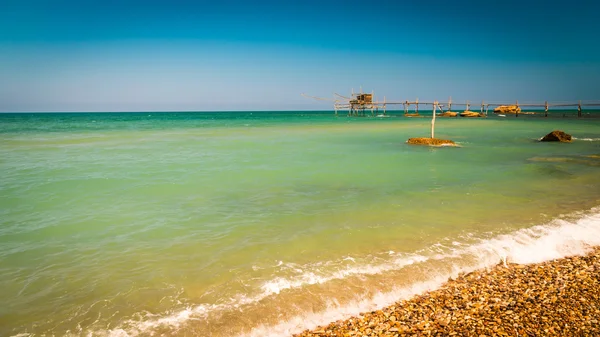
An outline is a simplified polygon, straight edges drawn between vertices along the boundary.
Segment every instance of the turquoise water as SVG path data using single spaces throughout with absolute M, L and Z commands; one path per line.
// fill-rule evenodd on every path
M 579 252 L 587 245 L 600 244 L 600 118 L 514 116 L 477 119 L 439 118 L 436 122 L 436 137 L 458 141 L 460 148 L 428 148 L 404 144 L 409 137 L 429 136 L 429 118 L 337 118 L 330 112 L 267 112 L 10 114 L 0 114 L 0 299 L 0 335 L 193 336 L 286 335 L 314 325 L 389 303 L 397 298 L 428 289 L 457 272 L 492 265 L 504 258 L 518 262 L 533 262 Z M 576 138 L 571 144 L 543 143 L 535 141 L 553 129 L 562 129 Z

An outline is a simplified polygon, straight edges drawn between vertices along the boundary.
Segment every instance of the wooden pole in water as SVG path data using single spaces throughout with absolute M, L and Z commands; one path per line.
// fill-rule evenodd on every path
M 431 137 L 433 140 L 434 136 L 434 131 L 436 115 L 436 110 L 437 102 L 436 100 L 433 104 L 433 113 L 431 125 Z
M 581 101 L 581 99 L 578 104 L 578 117 L 582 117 Z
M 515 114 L 517 118 L 519 115 L 519 108 L 518 99 L 516 102 L 516 107 Z
M 374 115 L 374 107 L 373 102 L 374 96 L 374 92 L 372 89 L 371 98 L 371 113 L 373 117 Z
M 549 102 L 545 101 L 545 117 L 548 117 L 548 103 Z
M 350 103 L 349 109 L 348 116 L 353 116 L 354 114 L 354 104 L 352 103 Z M 354 99 L 355 97 L 354 89 L 352 87 L 351 92 L 351 98 Z
M 418 105 L 419 107 L 419 101 L 417 97 L 416 100 L 416 115 L 420 114 L 419 113 Z
M 383 110 L 383 114 L 385 117 L 386 113 L 386 97 L 384 96 Z

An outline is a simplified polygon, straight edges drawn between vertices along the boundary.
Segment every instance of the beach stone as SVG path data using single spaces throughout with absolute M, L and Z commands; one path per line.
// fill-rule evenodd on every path
M 554 130 L 543 137 L 540 141 L 549 142 L 571 142 L 572 140 L 572 136 L 560 130 Z

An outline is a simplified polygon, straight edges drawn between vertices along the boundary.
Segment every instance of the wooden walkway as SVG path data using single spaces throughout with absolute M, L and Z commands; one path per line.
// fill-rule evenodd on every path
M 406 100 L 402 101 L 387 101 L 385 97 L 382 101 L 375 101 L 373 93 L 365 94 L 361 92 L 358 94 L 353 93 L 348 97 L 335 93 L 336 98 L 332 99 L 310 96 L 302 94 L 305 97 L 320 100 L 333 102 L 335 114 L 337 115 L 341 111 L 347 111 L 348 116 L 366 116 L 369 111 L 373 117 L 381 111 L 385 116 L 388 109 L 398 111 L 401 105 L 405 115 L 410 116 L 419 116 L 419 106 L 430 106 L 432 110 L 440 110 L 442 113 L 451 111 L 453 106 L 457 106 L 464 107 L 465 112 L 471 111 L 471 107 L 476 107 L 481 115 L 487 115 L 490 107 L 496 109 L 495 113 L 520 115 L 528 112 L 522 112 L 522 108 L 543 108 L 546 118 L 551 108 L 567 108 L 571 107 L 578 110 L 578 117 L 582 116 L 583 107 L 598 107 L 600 110 L 600 101 L 553 102 L 546 101 L 542 103 L 533 103 L 529 102 L 525 103 L 513 102 L 489 102 L 473 103 L 469 101 L 461 102 L 453 102 L 450 98 L 447 102 L 443 102 L 436 100 L 430 100 L 420 101 L 418 98 L 413 101 Z M 497 112 L 503 109 L 507 110 L 507 112 Z

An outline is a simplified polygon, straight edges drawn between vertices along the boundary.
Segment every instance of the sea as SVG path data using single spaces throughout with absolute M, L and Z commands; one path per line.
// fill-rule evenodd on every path
M 600 111 L 586 112 L 580 119 L 574 111 L 504 117 L 491 114 L 486 118 L 436 118 L 435 137 L 455 141 L 459 147 L 424 147 L 405 144 L 408 138 L 430 136 L 431 111 L 412 119 L 390 111 L 385 116 L 349 117 L 329 111 L 248 111 L 238 112 L 41 113 L 0 113 L 0 336 L 285 336 L 379 308 L 441 286 L 445 281 L 462 273 L 503 263 L 534 263 L 586 252 L 592 246 L 600 245 Z M 557 128 L 574 136 L 571 143 L 538 142 L 541 137 Z

